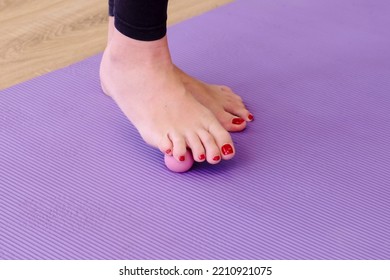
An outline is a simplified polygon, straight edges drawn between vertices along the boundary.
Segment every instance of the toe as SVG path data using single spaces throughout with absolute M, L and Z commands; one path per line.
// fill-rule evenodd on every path
M 205 149 L 207 162 L 211 164 L 216 164 L 220 162 L 221 160 L 221 156 L 220 151 L 212 134 L 211 134 L 205 130 L 198 133 L 199 137 Z
M 158 146 L 159 149 L 163 154 L 172 155 L 173 146 L 172 142 L 169 138 L 168 135 L 164 135 L 166 136 L 163 136 Z
M 187 147 L 185 139 L 183 135 L 178 134 L 169 135 L 172 142 L 173 146 L 172 152 L 174 157 L 177 161 L 184 161 L 185 159 L 186 147 Z
M 233 143 L 223 143 L 225 144 L 220 144 L 222 157 L 225 161 L 226 160 L 230 159 L 235 156 L 233 155 L 235 154 L 234 147 Z
M 246 121 L 247 122 L 253 121 L 254 119 L 253 114 L 250 113 L 247 109 L 241 97 L 233 92 L 232 89 L 226 86 L 219 86 L 219 87 L 223 93 L 224 92 L 229 97 L 225 100 L 227 100 L 227 104 L 224 105 L 224 109 L 228 112 Z
M 234 102 L 229 102 L 229 104 L 225 105 L 225 110 L 233 115 L 234 115 L 246 121 L 247 122 L 253 121 L 254 117 L 253 116 L 247 109 L 243 103 L 244 102 L 238 101 Z
M 233 158 L 235 154 L 235 150 L 233 142 L 230 135 L 227 131 L 220 127 L 216 126 L 210 128 L 210 132 L 214 137 L 216 143 L 219 149 L 219 151 L 222 157 L 222 159 L 227 160 Z
M 224 111 L 219 114 L 218 115 L 218 119 L 221 124 L 227 131 L 234 132 L 241 131 L 245 129 L 246 125 L 246 120 L 238 116 L 225 111 Z
M 193 159 L 198 162 L 203 162 L 206 158 L 205 154 L 205 150 L 200 139 L 198 135 L 194 133 L 191 133 L 190 135 L 186 137 L 188 148 L 189 146 L 192 152 L 193 158 Z

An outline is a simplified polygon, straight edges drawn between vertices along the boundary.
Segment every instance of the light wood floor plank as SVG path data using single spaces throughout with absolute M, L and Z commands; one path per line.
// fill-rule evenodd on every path
M 107 1 L 101 0 L 87 0 L 83 1 L 69 0 L 0 0 L 0 90 L 29 79 L 71 64 L 103 51 L 106 42 L 107 26 Z M 232 1 L 230 0 L 170 0 L 168 24 L 174 24 Z

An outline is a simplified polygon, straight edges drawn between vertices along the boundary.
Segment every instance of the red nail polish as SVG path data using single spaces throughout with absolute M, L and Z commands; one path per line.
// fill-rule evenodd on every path
M 202 153 L 199 157 L 199 160 L 204 160 L 205 159 L 205 155 L 203 154 Z
M 255 117 L 251 114 L 249 114 L 248 117 L 248 119 L 252 121 L 254 118 Z
M 180 156 L 179 159 L 179 161 L 185 161 L 185 156 Z
M 241 118 L 234 118 L 233 120 L 232 118 L 232 123 L 237 125 L 242 124 L 245 120 Z
M 216 156 L 212 159 L 215 161 L 219 161 L 220 160 L 220 156 Z
M 167 149 L 165 153 L 169 155 L 172 151 L 170 150 L 172 149 L 168 149 L 168 151 Z
M 233 152 L 233 148 L 230 144 L 226 144 L 224 145 L 223 145 L 221 149 L 223 154 L 226 155 L 232 154 Z

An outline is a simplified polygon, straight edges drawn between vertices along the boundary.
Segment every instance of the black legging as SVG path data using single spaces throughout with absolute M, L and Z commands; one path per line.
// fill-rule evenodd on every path
M 109 15 L 114 17 L 115 26 L 117 30 L 126 36 L 137 40 L 146 41 L 151 41 L 163 38 L 166 34 L 167 26 L 166 28 L 168 0 L 109 0 Z

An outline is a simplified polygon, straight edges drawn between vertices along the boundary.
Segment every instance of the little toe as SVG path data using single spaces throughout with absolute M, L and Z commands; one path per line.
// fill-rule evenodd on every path
M 158 146 L 159 149 L 163 154 L 172 155 L 173 150 L 173 146 L 172 142 L 169 138 L 168 135 L 164 135 L 166 136 L 163 136 Z

